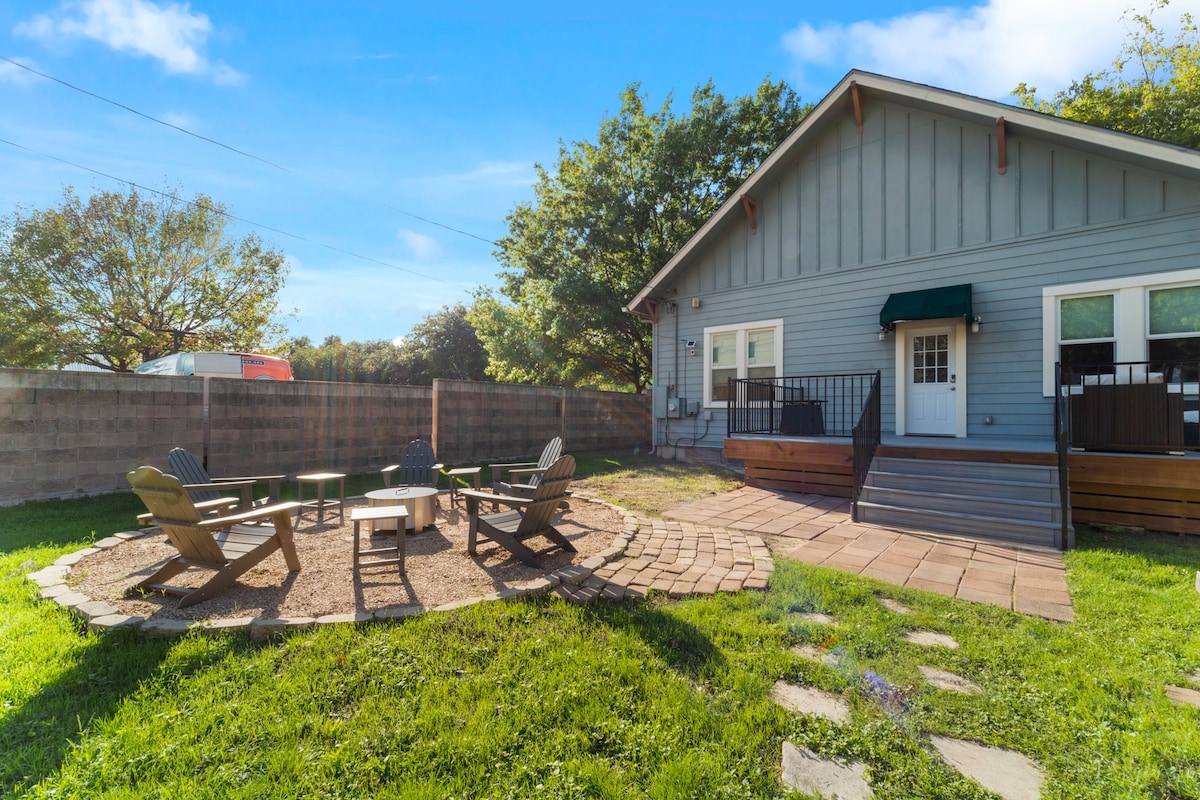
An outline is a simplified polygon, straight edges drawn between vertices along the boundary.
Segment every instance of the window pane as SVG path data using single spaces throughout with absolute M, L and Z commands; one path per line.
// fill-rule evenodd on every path
M 1110 342 L 1070 345 L 1060 345 L 1060 360 L 1063 366 L 1071 368 L 1068 374 L 1068 384 L 1077 382 L 1071 375 L 1092 374 L 1110 374 L 1115 370 L 1112 366 L 1114 359 L 1114 344 Z
M 711 363 L 713 367 L 736 367 L 736 332 L 715 334 L 711 338 Z
M 1151 364 L 1150 370 L 1164 372 L 1167 382 L 1187 381 L 1191 382 L 1200 380 L 1200 337 L 1184 337 L 1168 339 L 1155 339 L 1148 342 L 1148 353 Z
M 1192 286 L 1149 291 L 1149 331 L 1151 335 L 1200 332 L 1200 286 Z
M 1064 299 L 1060 301 L 1060 341 L 1066 341 L 1087 339 L 1110 338 L 1114 336 L 1114 300 L 1113 295 Z
M 747 331 L 747 364 L 757 364 L 762 365 L 775 363 L 774 350 L 774 329 L 769 329 Z
M 768 367 L 750 367 L 747 371 L 747 378 L 754 379 L 769 379 L 776 378 L 775 369 L 772 365 Z
M 712 372 L 712 400 L 730 400 L 728 380 L 737 377 L 737 371 L 735 367 L 734 369 L 714 369 Z

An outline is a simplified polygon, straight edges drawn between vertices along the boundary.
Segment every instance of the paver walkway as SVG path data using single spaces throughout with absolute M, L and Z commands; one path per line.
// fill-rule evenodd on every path
M 934 533 L 897 530 L 851 522 L 849 500 L 744 487 L 733 491 L 680 506 L 667 512 L 670 519 L 755 533 L 765 538 L 780 555 L 808 563 L 832 567 L 905 586 L 936 592 L 950 597 L 990 604 L 1058 621 L 1072 621 L 1074 617 L 1060 552 L 1051 549 L 980 541 Z

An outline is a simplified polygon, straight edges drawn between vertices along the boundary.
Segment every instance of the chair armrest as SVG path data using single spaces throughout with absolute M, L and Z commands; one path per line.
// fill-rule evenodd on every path
M 524 468 L 507 470 L 511 476 L 516 476 L 520 475 L 525 476 L 530 476 L 540 474 L 544 474 L 548 469 L 548 467 L 537 467 L 535 466 L 530 468 Z
M 277 481 L 285 479 L 287 475 L 261 475 L 259 476 L 234 476 L 228 477 L 212 478 L 211 480 L 215 483 L 250 481 L 256 482 Z
M 482 466 L 475 466 L 473 467 L 462 467 L 445 470 L 445 474 L 449 476 L 472 475 L 480 473 L 483 468 Z
M 488 464 L 488 467 L 494 472 L 498 470 L 504 471 L 508 471 L 513 468 L 533 467 L 537 467 L 537 462 L 521 462 L 519 463 Z
M 196 509 L 202 513 L 218 510 L 230 509 L 238 506 L 240 501 L 234 498 L 217 498 L 209 500 L 194 503 Z M 148 512 L 137 515 L 136 519 L 140 522 L 148 522 L 153 518 L 153 514 Z
M 474 498 L 481 501 L 489 502 L 513 506 L 523 506 L 528 505 L 532 502 L 532 498 L 523 498 L 480 491 L 469 489 L 460 489 L 458 493 L 465 497 Z
M 224 491 L 234 487 L 252 487 L 254 484 L 254 480 L 240 479 L 220 482 L 215 482 L 204 484 L 183 484 L 182 489 L 189 491 L 212 490 L 220 491 Z
M 248 511 L 228 516 L 200 522 L 197 526 L 207 529 L 220 529 L 229 527 L 236 524 L 268 518 L 280 512 L 289 512 L 301 506 L 297 501 L 291 501 L 261 507 Z

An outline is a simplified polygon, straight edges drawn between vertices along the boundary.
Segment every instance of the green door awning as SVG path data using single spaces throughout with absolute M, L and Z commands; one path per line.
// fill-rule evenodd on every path
M 971 284 L 958 285 L 891 294 L 880 312 L 880 326 L 892 330 L 896 322 L 962 317 L 973 318 L 971 295 Z

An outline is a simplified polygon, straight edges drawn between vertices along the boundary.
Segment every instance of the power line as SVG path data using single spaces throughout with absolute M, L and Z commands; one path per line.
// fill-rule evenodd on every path
M 199 134 L 177 125 L 154 117 L 131 107 L 75 85 L 66 81 L 35 69 L 6 56 L 0 55 L 0 60 L 93 98 L 109 104 L 151 121 L 243 156 L 266 164 L 286 172 L 292 171 L 276 163 L 231 146 L 212 138 Z M 391 206 L 385 207 L 404 215 L 467 237 L 493 245 L 499 245 L 496 241 Z M 90 171 L 87 167 L 63 161 L 72 166 Z M 37 153 L 49 158 L 55 158 L 46 154 Z M 282 231 L 283 235 L 295 236 Z M 37 152 L 23 147 L 30 152 Z
M 291 172 L 287 168 L 268 160 L 236 148 L 209 137 L 194 132 L 166 121 L 154 117 L 133 108 L 80 87 L 58 78 L 32 68 L 9 57 L 0 55 L 1 60 L 39 76 L 96 99 L 105 102 L 151 121 L 220 147 L 248 158 L 256 160 L 286 172 Z
M 437 282 L 458 287 L 460 284 L 347 250 L 264 224 L 221 210 L 214 209 L 227 218 L 282 235 L 352 257 Z M 140 190 L 147 191 L 190 206 L 195 206 L 195 203 L 168 192 L 149 187 L 36 150 L 0 137 L 0 143 L 118 182 L 125 184 Z

